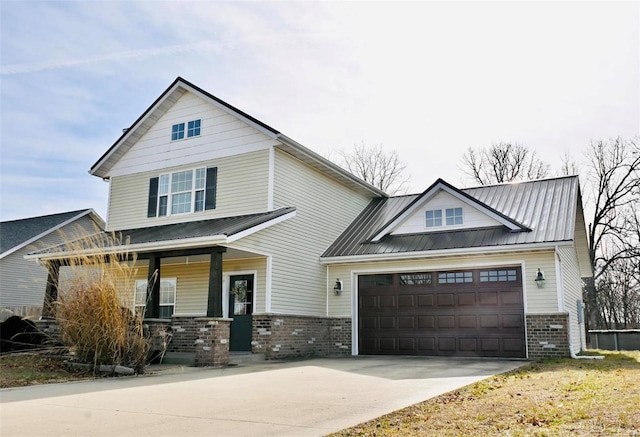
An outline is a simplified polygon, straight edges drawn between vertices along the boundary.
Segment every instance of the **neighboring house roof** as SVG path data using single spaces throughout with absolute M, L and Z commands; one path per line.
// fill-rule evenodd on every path
M 92 209 L 83 209 L 74 211 L 0 222 L 0 259 L 22 248 L 75 221 L 86 215 L 91 214 L 100 227 L 104 229 L 104 222 L 100 216 Z
M 97 250 L 107 252 L 114 251 L 125 247 L 121 242 L 126 242 L 126 247 L 129 251 L 140 252 L 208 246 L 230 243 L 248 235 L 292 217 L 295 215 L 295 208 L 287 207 L 268 212 L 181 223 L 118 231 L 114 233 L 104 232 L 102 239 L 105 245 Z M 61 245 L 47 250 L 33 252 L 26 256 L 29 258 L 54 258 L 63 257 L 67 252 L 67 245 Z M 90 252 L 93 248 L 87 248 Z
M 576 210 L 579 204 L 580 194 L 577 176 L 488 186 L 458 190 L 440 180 L 422 194 L 387 198 L 374 199 L 335 242 L 322 255 L 326 262 L 330 258 L 351 257 L 377 255 L 385 255 L 442 250 L 463 249 L 570 241 L 574 239 L 576 220 Z M 464 229 L 403 235 L 390 235 L 395 223 L 405 217 L 403 213 L 407 211 L 434 188 L 439 186 L 443 189 L 449 187 L 466 196 L 471 203 L 498 214 L 501 219 L 502 226 L 472 229 Z M 521 227 L 516 230 L 508 224 Z M 372 241 L 373 237 L 378 237 L 378 241 Z
M 294 156 L 307 164 L 354 189 L 378 196 L 388 196 L 383 191 L 362 180 L 328 160 L 264 123 L 198 87 L 179 76 L 122 135 L 98 160 L 91 168 L 89 174 L 104 178 L 108 177 L 110 170 L 120 158 L 124 156 L 143 135 L 188 91 L 198 96 L 248 124 L 269 137 L 279 141 L 278 148 Z

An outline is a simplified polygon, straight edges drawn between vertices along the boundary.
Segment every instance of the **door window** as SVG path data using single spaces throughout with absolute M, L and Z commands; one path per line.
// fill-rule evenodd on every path
M 253 291 L 247 279 L 234 279 L 232 285 L 231 292 L 234 296 L 233 303 L 233 315 L 248 315 L 252 314 Z

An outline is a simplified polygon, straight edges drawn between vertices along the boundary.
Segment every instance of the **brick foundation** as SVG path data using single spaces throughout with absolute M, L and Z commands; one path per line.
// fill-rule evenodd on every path
M 569 326 L 569 317 L 568 313 L 553 313 L 555 314 L 531 315 L 526 315 L 528 351 L 528 358 L 535 360 L 546 358 L 558 358 L 570 356 L 568 324 Z
M 197 330 L 197 337 L 195 341 L 195 353 L 196 351 L 195 364 L 197 367 L 204 366 L 221 367 L 229 365 L 229 341 L 230 325 L 231 319 L 215 318 L 194 318 Z
M 253 316 L 252 352 L 264 354 L 265 359 L 276 359 L 302 357 L 351 355 L 351 318 L 333 318 L 305 316 L 263 314 Z

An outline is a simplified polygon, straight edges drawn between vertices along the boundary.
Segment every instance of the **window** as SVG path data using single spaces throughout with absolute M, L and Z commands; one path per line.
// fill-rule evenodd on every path
M 187 123 L 187 136 L 188 138 L 200 135 L 201 131 L 201 120 L 200 119 L 196 120 L 192 120 Z M 184 139 L 185 135 L 185 123 L 179 123 L 172 126 L 171 140 L 174 141 Z
M 463 224 L 463 210 L 461 206 L 457 208 L 446 208 L 446 225 L 449 226 L 455 225 L 459 225 Z
M 172 126 L 172 129 L 171 140 L 174 141 L 179 139 L 183 139 L 184 137 L 185 124 L 184 123 L 180 123 Z
M 400 285 L 430 285 L 432 282 L 431 273 L 415 273 L 411 274 L 400 274 Z
M 358 281 L 360 286 L 364 288 L 376 287 L 387 286 L 393 285 L 393 275 L 389 274 L 381 274 L 379 275 L 373 275 L 359 276 Z
M 177 278 L 164 278 L 160 280 L 160 309 L 159 318 L 171 318 L 175 310 Z M 136 280 L 134 302 L 134 309 L 136 313 L 143 312 L 147 302 L 147 280 Z
M 516 270 L 491 270 L 489 271 L 480 271 L 480 282 L 506 282 L 517 281 L 517 275 Z
M 445 272 L 439 273 L 438 277 L 438 281 L 440 284 L 461 283 L 473 283 L 473 277 L 471 271 L 466 271 L 464 272 Z
M 194 120 L 188 122 L 188 128 L 187 135 L 188 137 L 199 136 L 200 132 L 201 120 Z
M 427 210 L 426 213 L 426 227 L 437 227 L 442 226 L 442 210 Z
M 196 212 L 215 209 L 216 191 L 217 168 L 201 168 L 164 174 L 150 180 L 148 211 L 148 217 L 158 217 Z

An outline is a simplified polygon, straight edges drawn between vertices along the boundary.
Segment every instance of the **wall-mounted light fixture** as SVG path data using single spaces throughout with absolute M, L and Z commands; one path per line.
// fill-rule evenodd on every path
M 343 289 L 343 280 L 342 282 L 339 278 L 337 278 L 335 284 L 333 288 L 335 295 L 338 296 L 342 293 Z
M 538 270 L 535 280 L 535 282 L 538 288 L 543 288 L 545 279 L 544 274 L 540 269 L 539 267 Z

